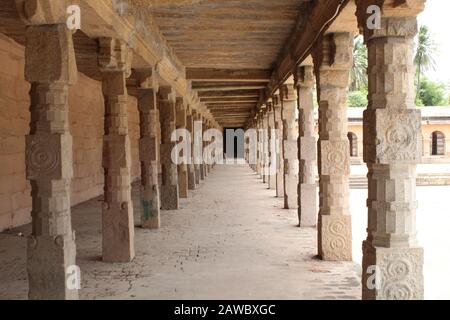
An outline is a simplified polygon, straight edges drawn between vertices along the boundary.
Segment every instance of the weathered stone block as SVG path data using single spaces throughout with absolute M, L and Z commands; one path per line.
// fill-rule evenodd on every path
M 135 255 L 134 246 L 134 222 L 132 201 L 118 203 L 114 202 L 112 203 L 104 202 L 103 207 L 102 219 L 103 231 L 102 235 L 103 237 L 103 261 L 108 262 L 129 262 L 133 260 Z M 124 199 L 128 198 L 128 191 L 127 194 L 123 196 Z
M 26 37 L 27 43 L 25 53 L 26 60 L 25 73 L 25 79 L 31 83 L 34 82 L 48 83 L 57 82 L 65 82 L 69 84 L 73 84 L 78 80 L 78 75 L 72 39 L 72 31 L 68 29 L 65 24 L 59 24 L 57 25 L 47 25 L 31 26 L 27 27 Z
M 116 134 L 112 135 L 108 135 L 104 137 L 103 158 L 103 167 L 108 168 L 130 168 L 131 161 L 130 148 L 130 141 L 128 135 L 121 135 Z
M 139 148 L 140 156 L 140 160 L 143 162 L 157 161 L 158 159 L 158 147 L 157 138 L 155 137 L 145 137 L 140 139 L 140 144 Z
M 351 215 L 319 215 L 318 231 L 319 245 L 319 255 L 323 260 L 332 261 L 352 261 L 352 240 L 351 219 Z
M 389 164 L 394 162 L 399 163 L 419 163 L 421 160 L 422 137 L 421 128 L 421 115 L 420 110 L 408 109 L 377 109 L 373 110 L 369 109 L 364 111 L 364 161 L 370 163 Z
M 68 134 L 40 134 L 38 135 L 30 135 L 26 137 L 26 149 L 27 179 L 31 180 L 35 180 L 43 178 L 52 180 L 63 179 L 69 179 L 73 177 L 72 160 L 72 137 Z
M 317 212 L 318 214 L 317 205 L 317 188 L 316 184 L 299 184 L 299 201 L 298 205 L 299 209 L 298 213 L 299 215 L 299 227 L 313 227 L 317 225 Z
M 350 175 L 350 163 L 349 159 L 350 155 L 349 150 L 349 141 L 336 141 L 320 140 L 319 143 L 321 160 L 320 165 L 320 170 L 321 175 Z
M 179 208 L 179 192 L 178 185 L 164 185 L 164 183 L 161 187 L 161 209 L 166 210 L 178 210 Z
M 424 256 L 422 248 L 406 248 L 402 247 L 396 248 L 374 247 L 366 241 L 363 244 L 363 254 L 362 291 L 363 299 L 380 300 L 422 300 L 424 296 L 423 269 Z
M 36 236 L 32 235 L 28 238 L 27 247 L 27 264 L 29 287 L 29 298 L 34 300 L 49 299 L 63 300 L 74 299 L 78 299 L 78 291 L 67 287 L 67 268 L 76 264 L 75 258 L 76 250 L 74 235 L 72 234 L 52 236 L 48 235 L 42 236 Z

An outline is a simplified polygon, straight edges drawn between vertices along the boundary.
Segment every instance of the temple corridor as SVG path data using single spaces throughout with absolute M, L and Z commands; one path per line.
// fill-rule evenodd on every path
M 445 296 L 446 267 L 449 263 L 447 232 L 448 210 L 438 192 L 421 193 L 416 170 L 427 155 L 444 153 L 444 135 L 423 135 L 422 123 L 433 122 L 416 105 L 414 44 L 419 30 L 418 17 L 425 9 L 426 0 L 230 0 L 76 0 L 1 0 L 0 13 L 0 299 L 61 300 L 94 299 L 314 299 L 421 300 L 432 295 Z M 348 113 L 353 69 L 357 61 L 367 85 L 367 102 L 360 116 L 360 159 L 356 159 L 358 137 L 350 134 Z M 368 189 L 355 191 L 351 168 L 356 160 L 362 166 L 359 183 Z M 368 54 L 356 60 L 357 41 L 362 41 Z M 232 149 L 246 161 L 231 165 L 222 162 L 234 157 Z M 223 141 L 236 141 L 236 146 L 224 148 Z
M 156 230 L 135 229 L 136 257 L 131 264 L 109 264 L 101 261 L 101 203 L 98 198 L 76 206 L 73 210 L 73 225 L 77 235 L 77 263 L 82 271 L 82 286 L 79 299 L 292 299 L 361 299 L 360 268 L 356 263 L 322 261 L 316 258 L 316 228 L 298 228 L 297 210 L 282 210 L 283 199 L 274 197 L 274 191 L 269 189 L 247 165 L 223 165 L 216 167 L 189 199 L 181 199 L 179 211 L 161 211 L 162 227 Z M 5 262 L 0 265 L 0 299 L 27 299 L 26 262 L 26 237 L 17 237 L 18 233 L 28 234 L 32 228 L 28 225 L 0 235 L 0 259 Z M 136 226 L 140 224 L 140 208 L 135 207 Z M 138 204 L 138 187 L 133 189 L 134 204 Z

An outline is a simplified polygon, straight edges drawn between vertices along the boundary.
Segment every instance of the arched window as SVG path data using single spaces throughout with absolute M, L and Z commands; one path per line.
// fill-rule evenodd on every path
M 353 157 L 358 157 L 358 139 L 356 134 L 352 132 L 350 132 L 349 131 L 348 136 L 350 147 L 350 156 Z
M 431 138 L 432 142 L 431 147 L 432 149 L 430 154 L 434 156 L 445 155 L 445 136 L 442 132 L 438 131 L 436 131 L 432 133 Z

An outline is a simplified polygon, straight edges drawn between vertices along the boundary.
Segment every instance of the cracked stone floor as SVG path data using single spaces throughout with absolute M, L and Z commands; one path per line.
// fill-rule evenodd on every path
M 324 262 L 315 258 L 316 230 L 296 228 L 297 219 L 295 210 L 282 210 L 282 199 L 274 198 L 274 190 L 269 190 L 247 166 L 217 166 L 196 191 L 191 192 L 190 199 L 182 199 L 180 211 L 162 211 L 162 228 L 158 230 L 144 230 L 139 227 L 138 191 L 134 189 L 136 229 L 135 241 L 136 257 L 132 263 L 122 264 L 110 264 L 101 262 L 101 203 L 98 198 L 77 206 L 72 210 L 73 226 L 77 233 L 77 263 L 82 271 L 82 282 L 81 299 L 316 299 L 360 299 L 360 266 L 352 262 Z M 0 234 L 0 299 L 25 299 L 27 295 L 26 265 L 26 235 L 30 233 L 29 225 Z M 17 236 L 20 231 L 25 237 Z

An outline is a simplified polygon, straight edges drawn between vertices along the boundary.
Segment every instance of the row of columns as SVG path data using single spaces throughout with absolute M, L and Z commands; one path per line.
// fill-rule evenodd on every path
M 368 168 L 368 219 L 367 238 L 363 244 L 362 279 L 362 299 L 423 299 L 423 249 L 417 244 L 415 215 L 417 206 L 415 195 L 416 164 L 421 161 L 421 116 L 414 103 L 414 89 L 413 40 L 417 32 L 417 16 L 423 9 L 424 1 L 403 1 L 401 12 L 395 6 L 384 8 L 379 28 L 369 28 L 367 7 L 372 1 L 361 0 L 357 2 L 359 24 L 368 48 L 369 103 L 364 115 L 364 159 Z M 251 126 L 260 129 L 277 129 L 276 141 L 277 161 L 276 171 L 263 181 L 276 190 L 277 196 L 284 197 L 284 208 L 289 209 L 298 208 L 299 227 L 317 226 L 318 232 L 317 242 L 318 254 L 321 259 L 331 261 L 352 261 L 352 222 L 349 206 L 349 191 L 350 157 L 347 124 L 347 97 L 350 70 L 352 66 L 353 33 L 338 32 L 323 35 L 312 49 L 313 66 L 303 64 L 293 71 L 294 81 L 288 80 L 268 101 Z M 259 174 L 267 164 L 262 155 L 273 137 L 259 132 L 256 170 Z M 316 145 L 313 99 L 314 76 L 316 81 L 319 110 L 319 137 Z M 319 175 L 319 200 L 317 212 L 317 190 L 315 174 L 315 164 L 316 158 Z M 266 117 L 274 119 L 265 126 Z M 295 119 L 298 110 L 298 127 Z
M 67 286 L 68 269 L 76 264 L 75 234 L 71 225 L 70 185 L 73 174 L 72 138 L 69 129 L 69 111 L 68 96 L 69 86 L 76 83 L 78 74 L 71 31 L 63 24 L 28 25 L 26 32 L 25 72 L 26 80 L 31 83 L 30 97 L 31 103 L 30 110 L 31 114 L 30 133 L 26 138 L 26 158 L 27 178 L 32 184 L 32 232 L 27 244 L 27 264 L 30 299 L 78 299 L 78 290 Z M 194 190 L 211 170 L 211 166 L 202 164 L 176 164 L 171 157 L 176 143 L 172 135 L 176 129 L 186 129 L 203 141 L 203 132 L 213 126 L 202 115 L 189 107 L 182 97 L 177 97 L 171 87 L 158 85 L 157 75 L 151 69 L 133 70 L 138 86 L 134 94 L 137 98 L 140 120 L 139 158 L 141 165 L 141 223 L 143 228 L 155 229 L 161 226 L 160 210 L 175 210 L 179 208 L 179 198 L 186 198 L 189 190 Z M 131 262 L 135 256 L 133 203 L 131 199 L 131 153 L 127 113 L 128 105 L 128 93 L 126 81 L 131 74 L 131 53 L 123 42 L 110 38 L 100 38 L 98 42 L 98 63 L 103 79 L 103 89 L 105 108 L 105 120 L 102 163 L 105 177 L 102 213 L 102 253 L 104 262 Z M 202 160 L 201 149 L 195 160 Z

